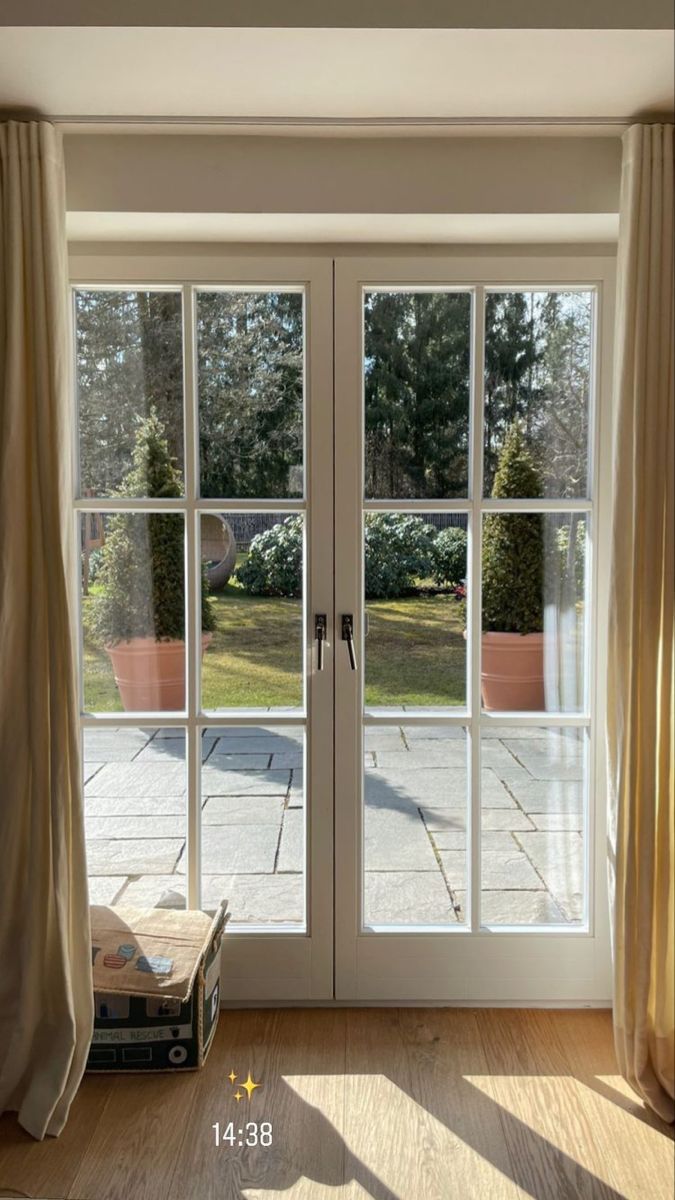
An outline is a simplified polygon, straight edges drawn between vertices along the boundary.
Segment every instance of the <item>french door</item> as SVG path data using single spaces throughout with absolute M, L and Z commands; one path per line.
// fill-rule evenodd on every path
M 72 265 L 78 448 L 74 506 L 82 555 L 79 643 L 87 851 L 91 902 L 121 905 L 213 908 L 226 899 L 230 915 L 221 989 L 225 1002 L 323 1000 L 333 996 L 333 677 L 329 654 L 318 671 L 313 615 L 320 612 L 328 632 L 333 624 L 332 264 L 324 259 L 208 260 L 87 260 Z M 180 659 L 170 671 L 177 688 L 161 690 L 157 658 L 171 642 Z M 130 659 L 149 644 L 149 653 L 138 670 Z
M 597 1002 L 609 998 L 601 758 L 594 747 L 603 707 L 594 685 L 602 659 L 604 464 L 600 400 L 608 378 L 611 276 L 605 260 L 273 257 L 74 257 L 72 261 L 78 447 L 74 510 L 81 550 L 79 630 L 85 809 L 91 900 L 96 903 L 211 907 L 227 898 L 231 916 L 221 983 L 224 1002 Z M 485 707 L 486 667 L 481 630 L 499 621 L 489 605 L 529 616 L 542 648 L 538 703 Z M 156 645 L 178 647 L 171 691 L 157 685 Z M 126 649 L 152 650 L 134 679 Z M 530 471 L 526 495 L 498 480 Z
M 605 825 L 602 757 L 595 748 L 603 701 L 594 688 L 602 640 L 604 553 L 600 535 L 606 479 L 600 432 L 600 397 L 608 382 L 611 280 L 604 262 L 349 258 L 336 271 L 336 615 L 353 614 L 354 661 L 336 651 L 336 994 L 338 998 L 377 1001 L 593 1003 L 610 997 L 605 879 Z M 515 693 L 492 646 L 517 654 L 526 640 L 535 656 L 519 667 Z

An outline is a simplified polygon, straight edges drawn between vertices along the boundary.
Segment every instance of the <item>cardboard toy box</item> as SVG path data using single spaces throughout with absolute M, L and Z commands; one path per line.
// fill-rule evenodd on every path
M 227 913 L 223 904 L 213 918 L 197 911 L 91 906 L 92 962 L 95 1010 L 94 1031 L 86 1068 L 90 1072 L 183 1070 L 198 1069 L 205 1060 L 215 1032 L 219 1015 L 221 942 Z

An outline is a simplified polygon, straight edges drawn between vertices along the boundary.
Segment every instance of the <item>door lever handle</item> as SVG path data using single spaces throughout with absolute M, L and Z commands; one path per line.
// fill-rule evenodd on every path
M 314 625 L 314 634 L 317 644 L 317 670 L 321 672 L 324 668 L 324 644 L 326 640 L 327 632 L 327 616 L 323 613 L 315 614 Z
M 353 614 L 342 614 L 341 623 L 342 640 L 346 641 L 349 657 L 351 670 L 356 672 L 357 666 L 354 642 L 354 635 Z

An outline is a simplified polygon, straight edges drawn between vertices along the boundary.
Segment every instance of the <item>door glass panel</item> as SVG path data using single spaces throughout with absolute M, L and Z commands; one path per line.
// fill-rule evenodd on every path
M 303 703 L 303 597 L 304 517 L 300 514 L 246 513 L 202 513 L 200 518 L 203 571 L 203 596 L 207 597 L 209 641 L 202 660 L 202 709 L 211 712 L 235 708 L 301 708 Z
M 80 515 L 81 561 L 81 618 L 84 708 L 89 712 L 150 711 L 182 711 L 185 706 L 185 521 L 181 513 L 143 513 L 125 512 Z
M 364 926 L 406 926 L 445 925 L 453 927 L 464 920 L 459 907 L 466 884 L 467 772 L 467 732 L 460 727 L 436 726 L 402 726 L 367 726 L 364 730 L 365 749 L 363 839 L 364 898 L 363 902 Z
M 296 726 L 270 727 L 240 727 L 206 728 L 203 735 L 202 802 L 202 905 L 214 909 L 226 897 L 233 924 L 304 927 L 306 861 L 304 779 L 304 730 Z
M 586 291 L 520 291 L 486 293 L 484 471 L 486 496 L 493 493 L 509 430 L 518 422 L 532 462 L 529 470 L 520 469 L 520 490 L 506 493 L 523 497 L 582 497 L 588 494 L 589 430 L 589 401 L 591 377 L 592 292 Z
M 464 706 L 466 702 L 465 584 L 467 572 L 467 519 L 465 514 L 432 513 L 414 514 L 386 512 L 365 514 L 364 536 L 364 581 L 366 600 L 367 632 L 365 643 L 365 705 L 370 709 L 381 707 L 429 707 Z
M 482 873 L 481 922 L 490 925 L 517 925 L 580 924 L 584 918 L 585 876 L 585 797 L 587 778 L 587 735 L 583 729 L 498 726 L 482 731 Z
M 162 494 L 179 495 L 183 490 L 183 391 L 182 298 L 180 292 L 79 289 L 75 291 L 76 373 L 79 425 L 80 495 L 112 496 L 117 494 L 142 497 L 154 496 L 152 472 L 136 469 L 134 454 L 148 418 L 152 415 L 160 433 L 165 439 L 176 470 L 176 489 Z
M 365 497 L 381 499 L 433 498 L 442 499 L 468 495 L 471 296 L 468 292 L 377 290 L 364 293 L 365 491 Z
M 502 711 L 517 710 L 580 712 L 585 706 L 586 562 L 589 525 L 588 514 L 552 513 L 518 513 L 484 515 L 482 558 L 483 639 L 482 644 L 482 700 L 484 709 Z
M 90 900 L 92 904 L 127 904 L 143 908 L 154 906 L 161 900 L 164 907 L 183 908 L 186 904 L 185 868 L 186 812 L 185 734 L 183 730 L 175 728 L 156 729 L 125 726 L 121 728 L 106 726 L 99 729 L 85 729 L 83 733 L 85 828 Z
M 303 496 L 304 297 L 302 291 L 198 291 L 197 296 L 197 356 L 199 413 L 200 490 L 203 497 L 293 498 Z

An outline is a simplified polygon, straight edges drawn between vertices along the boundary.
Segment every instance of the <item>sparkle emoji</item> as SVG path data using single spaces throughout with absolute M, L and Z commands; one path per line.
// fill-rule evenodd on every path
M 232 1069 L 228 1077 L 229 1080 L 233 1085 L 235 1081 L 237 1077 L 237 1076 Z
M 244 1083 L 241 1086 L 245 1089 L 248 1094 L 249 1102 L 250 1102 L 254 1089 L 262 1086 L 258 1083 L 255 1083 L 252 1079 L 251 1074 L 249 1069 L 248 1077 Z

